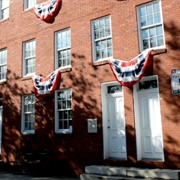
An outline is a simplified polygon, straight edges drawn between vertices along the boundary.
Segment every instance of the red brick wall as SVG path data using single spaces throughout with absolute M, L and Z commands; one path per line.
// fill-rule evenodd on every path
M 180 14 L 179 0 L 162 0 L 162 7 L 165 30 L 166 46 L 167 52 L 159 55 L 154 55 L 154 67 L 153 74 L 157 74 L 159 78 L 161 105 L 163 135 L 165 152 L 165 162 L 159 163 L 140 163 L 136 161 L 136 149 L 134 119 L 133 94 L 132 89 L 124 87 L 125 108 L 127 132 L 128 159 L 126 162 L 118 161 L 103 161 L 102 112 L 100 86 L 102 82 L 114 81 L 115 79 L 110 69 L 108 63 L 97 67 L 92 65 L 91 31 L 90 22 L 92 20 L 107 15 L 111 15 L 112 25 L 113 47 L 113 57 L 119 59 L 129 60 L 136 56 L 139 52 L 138 36 L 136 16 L 136 6 L 149 1 L 145 0 L 126 0 L 122 1 L 114 0 L 99 0 L 89 1 L 67 0 L 62 2 L 62 7 L 53 24 L 48 24 L 35 17 L 33 10 L 23 11 L 23 1 L 15 0 L 10 3 L 10 16 L 8 20 L 0 22 L 0 48 L 8 48 L 8 78 L 6 83 L 0 84 L 0 88 L 4 101 L 3 130 L 3 153 L 4 159 L 9 159 L 13 158 L 11 151 L 16 151 L 26 146 L 34 148 L 40 146 L 48 146 L 53 149 L 56 153 L 59 159 L 66 158 L 76 174 L 83 173 L 85 165 L 94 164 L 103 164 L 135 166 L 163 167 L 168 168 L 180 168 L 179 161 L 180 145 L 179 132 L 180 124 L 179 122 L 180 114 L 179 110 L 180 106 L 179 96 L 171 94 L 171 87 L 170 70 L 173 68 L 179 68 L 180 46 L 180 22 L 179 18 Z M 46 76 L 54 70 L 54 32 L 68 27 L 71 27 L 72 61 L 72 69 L 61 74 L 61 81 L 60 88 L 72 88 L 73 94 L 73 133 L 68 135 L 54 134 L 54 96 L 43 99 L 37 99 L 36 110 L 36 131 L 35 135 L 22 135 L 20 127 L 21 119 L 21 95 L 33 92 L 32 81 L 30 77 L 26 79 L 22 78 L 22 42 L 35 38 L 36 40 L 36 74 Z M 98 134 L 88 134 L 87 129 L 87 118 L 98 118 Z M 39 3 L 44 1 L 37 1 Z

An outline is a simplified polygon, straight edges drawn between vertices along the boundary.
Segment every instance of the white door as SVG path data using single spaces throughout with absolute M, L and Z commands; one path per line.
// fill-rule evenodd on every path
M 0 105 L 0 154 L 2 149 L 2 147 L 1 149 L 2 145 L 2 107 Z
M 123 97 L 117 94 L 113 94 L 111 95 L 107 95 L 107 99 L 108 107 L 107 112 L 108 110 L 108 127 L 109 143 L 109 147 L 110 157 L 118 158 L 122 158 L 126 159 L 126 140 L 125 127 L 124 112 L 124 108 Z
M 106 84 L 103 88 L 104 97 L 103 104 L 103 132 L 104 146 L 105 158 L 110 158 L 127 159 L 126 140 L 125 120 L 124 113 L 124 101 L 123 97 L 122 86 L 121 87 L 118 83 L 116 84 Z
M 136 133 L 138 138 L 139 144 L 137 141 L 137 148 L 139 159 L 150 160 L 163 160 L 164 158 L 163 147 L 162 128 L 161 121 L 160 102 L 159 97 L 158 82 L 155 75 L 154 77 L 153 75 L 153 79 L 143 79 L 136 87 L 137 92 L 135 100 L 136 101 L 135 106 L 139 106 L 135 108 L 136 114 L 135 118 L 136 120 Z

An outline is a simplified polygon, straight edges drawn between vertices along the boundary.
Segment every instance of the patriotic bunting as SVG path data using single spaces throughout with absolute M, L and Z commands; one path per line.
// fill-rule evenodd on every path
M 140 81 L 140 80 L 143 76 L 146 70 L 151 64 L 152 63 L 151 58 L 151 50 L 146 50 L 144 51 L 136 57 L 129 61 L 125 61 L 113 59 L 109 60 L 109 64 L 114 75 L 119 83 L 123 86 L 128 86 L 128 87 L 132 86 L 138 82 Z
M 51 94 L 58 88 L 60 81 L 60 72 L 61 71 L 57 70 L 55 71 L 50 74 L 45 78 L 35 75 L 32 77 L 33 81 L 34 88 L 35 94 L 38 97 L 43 97 L 47 96 Z
M 55 17 L 58 13 L 60 9 L 61 5 L 61 0 L 49 0 L 49 1 L 39 4 L 38 4 L 34 7 L 34 11 L 37 17 L 44 21 L 48 23 L 53 23 L 55 19 Z

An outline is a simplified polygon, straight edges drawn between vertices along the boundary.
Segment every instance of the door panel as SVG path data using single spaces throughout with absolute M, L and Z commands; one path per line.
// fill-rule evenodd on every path
M 124 97 L 113 94 L 114 95 L 107 95 L 107 101 L 108 127 L 108 133 L 109 145 L 109 149 L 110 157 L 126 159 L 127 158 L 126 149 L 126 137 L 125 128 L 124 109 L 123 98 Z
M 139 114 L 141 137 L 142 157 L 142 158 L 155 159 L 162 159 L 163 157 L 162 130 L 161 123 L 160 110 L 160 106 L 158 94 L 157 92 L 148 92 L 148 94 L 145 90 L 143 93 L 139 92 L 138 100 L 139 104 Z

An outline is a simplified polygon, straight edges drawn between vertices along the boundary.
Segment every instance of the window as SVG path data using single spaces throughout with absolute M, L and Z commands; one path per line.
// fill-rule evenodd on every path
M 55 54 L 56 58 L 55 63 L 55 67 L 56 69 L 61 68 L 66 68 L 71 66 L 71 36 L 70 32 L 71 33 L 69 28 L 67 29 L 65 29 L 58 32 L 56 32 L 55 37 L 56 42 L 55 47 Z
M 24 52 L 23 56 L 24 60 L 23 58 L 23 76 L 33 75 L 31 74 L 35 73 L 35 58 L 36 48 L 36 44 L 35 40 L 31 40 L 31 41 L 24 42 L 23 47 L 23 54 Z
M 24 0 L 24 9 L 29 9 L 35 6 L 36 4 L 36 0 Z
M 5 19 L 7 19 L 9 16 L 9 8 L 10 0 L 0 0 L 0 20 Z
M 91 25 L 92 27 L 92 38 L 93 44 L 92 42 L 93 48 L 93 60 L 94 62 L 102 60 L 105 58 L 112 57 L 113 52 L 112 51 L 112 40 L 111 25 L 111 21 L 110 16 L 106 16 L 92 21 Z
M 22 98 L 22 133 L 34 133 L 35 119 L 35 95 L 33 94 L 29 95 L 24 95 Z
M 7 69 L 7 49 L 2 49 L 4 50 L 0 50 L 0 81 L 3 82 L 1 81 L 6 81 Z
M 137 8 L 138 22 L 139 32 L 140 50 L 142 51 L 146 49 L 151 48 L 155 49 L 160 48 L 165 46 L 164 37 L 164 32 L 163 25 L 161 8 L 161 4 L 159 0 L 158 1 L 154 1 L 147 4 L 142 5 L 138 7 Z
M 157 88 L 158 87 L 158 83 L 156 78 L 155 80 L 141 81 L 139 83 L 139 90 L 143 90 Z
M 55 118 L 55 132 L 58 133 L 72 133 L 72 93 L 71 89 L 63 89 L 65 90 L 60 90 L 56 91 L 55 96 L 55 107 L 56 111 Z

